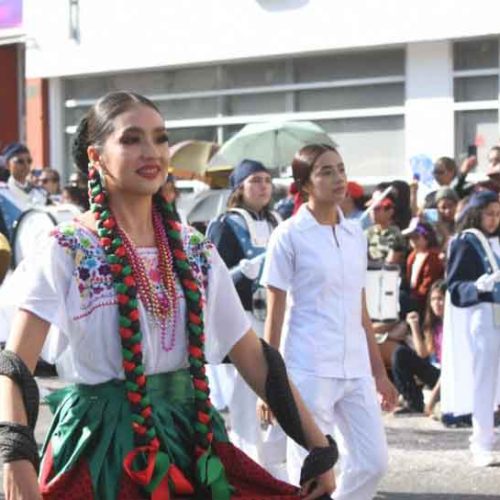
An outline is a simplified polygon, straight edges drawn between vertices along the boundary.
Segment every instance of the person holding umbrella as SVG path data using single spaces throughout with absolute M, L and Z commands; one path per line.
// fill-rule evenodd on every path
M 222 258 L 230 270 L 239 297 L 254 330 L 262 337 L 266 312 L 265 291 L 259 283 L 267 243 L 272 232 L 281 220 L 278 213 L 270 210 L 272 187 L 271 174 L 263 164 L 257 161 L 246 159 L 237 165 L 229 177 L 232 193 L 228 201 L 228 210 L 210 224 L 207 231 L 207 236 L 215 245 Z M 231 416 L 231 434 L 233 442 L 276 476 L 285 478 L 286 443 L 284 434 L 272 427 L 268 432 L 262 431 L 256 413 L 257 396 L 231 366 L 212 367 L 211 372 L 215 378 L 220 370 L 231 379 L 230 387 L 226 386 L 222 399 L 226 400 Z
M 367 265 L 367 241 L 358 222 L 346 220 L 339 206 L 345 196 L 347 181 L 343 159 L 335 148 L 320 143 L 302 147 L 293 160 L 292 168 L 295 181 L 307 199 L 295 216 L 283 222 L 271 235 L 261 282 L 268 288 L 268 314 L 265 326 L 265 339 L 276 348 L 280 348 L 282 332 L 285 337 L 284 356 L 289 374 L 323 431 L 337 430 L 341 440 L 341 473 L 335 500 L 365 500 L 373 498 L 377 485 L 387 466 L 387 447 L 377 394 L 381 396 L 383 409 L 392 410 L 398 394 L 389 380 L 378 349 L 366 305 L 365 288 Z M 298 484 L 302 452 L 288 440 L 287 449 L 287 466 L 290 482 Z M 272 417 L 267 405 L 263 402 L 260 406 L 262 421 L 270 422 Z

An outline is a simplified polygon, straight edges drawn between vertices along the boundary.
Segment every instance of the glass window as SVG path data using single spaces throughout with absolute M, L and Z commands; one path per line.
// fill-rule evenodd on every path
M 339 151 L 344 159 L 349 177 L 368 176 L 405 176 L 406 172 L 404 168 L 405 160 L 404 122 L 404 116 L 390 116 L 386 117 L 378 117 L 317 121 L 329 134 L 339 147 Z
M 194 99 L 163 101 L 155 103 L 166 120 L 171 120 L 213 117 L 217 116 L 217 98 L 204 98 Z
M 240 115 L 252 115 L 279 112 L 286 112 L 286 93 L 271 93 L 269 94 L 257 94 L 251 95 L 229 96 L 225 98 L 226 114 L 231 116 Z
M 454 70 L 461 70 L 487 68 L 494 68 L 499 66 L 499 43 L 497 38 L 486 39 L 460 42 L 454 43 Z
M 238 64 L 232 64 L 224 66 L 224 88 L 240 88 L 258 86 L 267 86 L 287 83 L 286 61 L 275 60 L 273 61 L 266 61 Z
M 456 102 L 466 101 L 489 100 L 497 100 L 499 91 L 498 84 L 498 76 L 487 76 L 485 77 L 461 78 L 455 78 L 454 83 L 454 97 Z
M 477 144 L 479 166 L 478 171 L 484 171 L 487 164 L 486 160 L 489 149 L 494 145 L 498 143 L 499 129 L 499 125 L 498 110 L 485 110 L 483 111 L 464 111 L 455 113 L 455 149 L 456 157 L 460 159 L 465 157 L 469 145 Z
M 217 132 L 216 127 L 201 127 L 179 128 L 168 128 L 168 120 L 167 122 L 167 126 L 170 144 L 176 144 L 176 143 L 188 140 L 202 140 L 212 142 L 217 142 Z
M 377 107 L 401 105 L 404 105 L 405 95 L 404 84 L 389 84 L 387 85 L 381 85 L 357 87 L 347 87 L 328 89 L 322 89 L 302 91 L 298 91 L 296 103 L 297 111 L 314 111 Z
M 328 81 L 341 79 L 360 78 L 395 75 L 405 75 L 405 53 L 404 49 L 396 49 L 394 50 L 370 51 L 359 53 L 348 53 L 323 56 L 311 56 L 298 58 L 294 60 L 295 73 L 295 82 L 303 82 Z
M 105 76 L 72 78 L 65 80 L 65 93 L 67 99 L 96 99 L 108 92 L 126 89 L 148 96 L 156 94 L 179 93 L 194 91 L 214 90 L 218 87 L 216 66 L 196 68 L 187 68 L 165 71 L 147 71 L 123 73 Z

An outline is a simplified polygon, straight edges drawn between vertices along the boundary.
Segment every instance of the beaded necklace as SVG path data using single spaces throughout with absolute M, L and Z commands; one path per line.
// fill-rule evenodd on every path
M 88 174 L 91 209 L 95 216 L 100 243 L 105 252 L 107 261 L 110 266 L 118 299 L 119 321 L 119 333 L 121 341 L 126 390 L 132 416 L 132 425 L 135 449 L 125 456 L 124 469 L 130 478 L 150 493 L 157 492 L 160 482 L 167 482 L 164 487 L 178 493 L 194 494 L 193 488 L 183 488 L 183 481 L 179 477 L 180 471 L 173 463 L 165 470 L 164 465 L 169 463 L 168 454 L 161 449 L 155 425 L 150 398 L 147 393 L 142 350 L 142 335 L 139 317 L 137 294 L 137 284 L 123 239 L 118 232 L 117 223 L 109 207 L 107 194 L 100 181 L 100 176 L 95 167 L 90 165 Z M 224 476 L 224 467 L 218 458 L 212 453 L 211 446 L 213 440 L 212 421 L 212 408 L 209 385 L 205 367 L 204 345 L 205 341 L 202 297 L 183 246 L 180 226 L 174 207 L 160 196 L 154 195 L 154 203 L 160 213 L 173 261 L 175 272 L 181 284 L 186 302 L 186 328 L 188 336 L 188 362 L 194 390 L 194 400 L 196 420 L 194 424 L 194 447 L 195 469 L 203 475 L 202 482 L 196 485 L 205 498 L 230 499 L 230 491 Z M 219 471 L 211 475 L 204 472 Z M 225 491 L 223 496 L 220 487 Z
M 121 227 L 117 228 L 127 252 L 127 256 L 130 260 L 133 275 L 136 279 L 138 294 L 148 314 L 148 319 L 160 328 L 161 346 L 165 352 L 170 352 L 174 348 L 176 339 L 176 321 L 177 299 L 176 278 L 173 266 L 173 258 L 169 247 L 165 230 L 161 217 L 157 210 L 153 210 L 153 226 L 156 246 L 158 251 L 158 268 L 162 281 L 164 293 L 159 293 L 153 281 L 147 273 L 143 260 L 137 252 L 137 248 L 125 231 Z M 168 332 L 172 332 L 168 344 L 166 339 Z

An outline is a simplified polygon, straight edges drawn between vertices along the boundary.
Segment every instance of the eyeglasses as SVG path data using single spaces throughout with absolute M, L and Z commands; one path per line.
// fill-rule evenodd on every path
M 57 182 L 56 179 L 52 178 L 41 178 L 40 181 L 41 184 L 46 184 L 50 182 Z
M 33 162 L 32 158 L 26 158 L 16 157 L 12 159 L 13 162 L 19 164 L 24 164 L 31 165 Z
M 446 172 L 446 170 L 444 169 L 436 169 L 434 170 L 433 171 L 433 175 L 436 176 L 441 176 L 445 174 Z

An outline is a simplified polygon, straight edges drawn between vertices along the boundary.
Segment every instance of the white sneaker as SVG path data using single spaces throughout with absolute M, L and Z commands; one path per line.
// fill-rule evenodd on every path
M 495 461 L 493 453 L 490 451 L 481 450 L 481 451 L 477 450 L 472 452 L 473 458 L 473 462 L 474 466 L 479 467 L 486 467 L 494 463 Z

